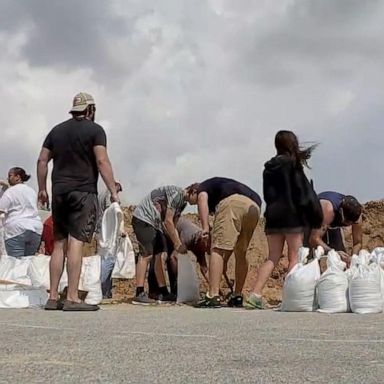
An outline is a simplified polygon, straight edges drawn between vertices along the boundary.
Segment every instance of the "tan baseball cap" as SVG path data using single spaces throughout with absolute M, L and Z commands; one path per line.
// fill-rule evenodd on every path
M 69 113 L 74 112 L 82 112 L 90 105 L 95 105 L 95 102 L 93 98 L 90 94 L 83 92 L 81 92 L 76 95 L 75 96 L 73 100 L 73 106 Z

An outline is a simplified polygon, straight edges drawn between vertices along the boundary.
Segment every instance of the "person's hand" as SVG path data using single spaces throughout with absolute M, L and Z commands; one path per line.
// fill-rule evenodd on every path
M 2 180 L 0 180 L 0 187 L 2 187 L 2 189 L 6 189 L 10 186 L 9 185 L 6 181 Z
M 38 201 L 44 209 L 45 206 L 48 210 L 49 204 L 49 198 L 48 194 L 46 190 L 42 190 L 38 192 Z
M 342 261 L 346 263 L 348 267 L 350 264 L 351 257 L 346 253 L 347 252 L 342 251 L 338 251 L 338 253 Z
M 188 251 L 185 245 L 181 243 L 179 243 L 181 244 L 176 247 L 175 248 L 176 251 L 181 254 L 186 254 Z
M 115 194 L 111 194 L 111 203 L 118 202 L 116 203 L 120 204 L 120 200 L 118 195 L 116 192 Z

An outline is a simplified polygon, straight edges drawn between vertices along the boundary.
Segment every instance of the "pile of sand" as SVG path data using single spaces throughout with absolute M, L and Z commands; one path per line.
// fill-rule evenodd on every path
M 363 221 L 363 247 L 371 251 L 375 247 L 384 245 L 384 200 L 382 201 L 373 201 L 369 202 L 364 205 Z M 261 219 L 256 229 L 249 248 L 247 255 L 249 262 L 249 272 L 245 286 L 245 290 L 249 289 L 257 274 L 257 267 L 266 259 L 268 252 L 268 248 L 266 238 L 264 232 L 264 219 Z M 278 266 L 269 280 L 265 289 L 264 294 L 269 303 L 273 305 L 281 301 L 281 289 L 288 264 L 287 256 L 283 256 Z M 114 294 L 116 298 L 124 300 L 133 296 L 134 290 L 134 281 L 121 280 L 115 282 Z M 126 226 L 126 230 L 130 237 L 136 251 L 138 251 L 137 242 L 131 224 L 133 207 L 124 208 L 124 213 Z M 234 278 L 234 261 L 232 256 L 228 266 L 228 274 L 230 278 Z M 351 248 L 351 231 L 347 228 L 345 235 L 347 246 Z M 197 215 L 191 214 L 185 215 L 195 223 L 199 223 Z M 202 281 L 202 290 L 205 290 L 205 285 Z M 225 286 L 223 281 L 223 288 Z

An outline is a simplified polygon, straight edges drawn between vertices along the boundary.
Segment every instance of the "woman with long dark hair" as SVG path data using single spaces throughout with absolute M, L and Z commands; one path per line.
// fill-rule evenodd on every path
M 281 257 L 285 243 L 287 243 L 289 264 L 288 271 L 290 271 L 297 262 L 297 253 L 303 242 L 304 227 L 320 228 L 322 221 L 322 212 L 320 204 L 311 184 L 305 176 L 303 167 L 308 166 L 307 162 L 311 156 L 312 152 L 315 147 L 301 148 L 295 134 L 290 131 L 280 131 L 276 134 L 275 141 L 276 155 L 266 163 L 263 175 L 263 183 L 264 199 L 266 203 L 265 220 L 265 230 L 267 237 L 269 249 L 269 256 L 267 261 L 263 263 L 259 269 L 256 281 L 250 294 L 244 306 L 249 309 L 262 309 L 262 291 L 273 270 Z
M 37 201 L 37 195 L 35 191 L 24 183 L 30 179 L 30 175 L 27 175 L 24 169 L 17 167 L 9 169 L 8 176 L 8 182 L 9 186 L 0 199 L 0 212 L 5 216 L 3 221 L 4 231 L 5 247 L 8 255 L 18 257 L 33 255 L 37 252 L 40 244 L 43 225 L 38 214 Z

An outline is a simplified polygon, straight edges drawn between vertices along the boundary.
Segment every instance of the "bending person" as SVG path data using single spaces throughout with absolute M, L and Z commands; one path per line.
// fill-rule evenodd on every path
M 362 207 L 355 197 L 331 191 L 323 192 L 318 195 L 323 213 L 323 221 L 320 229 L 311 229 L 309 240 L 306 239 L 306 244 L 314 248 L 321 245 L 327 253 L 331 249 L 336 250 L 344 261 L 349 262 L 350 255 L 347 255 L 342 232 L 342 228 L 352 226 L 352 234 L 353 246 L 352 253 L 357 254 L 362 248 Z
M 247 186 L 235 180 L 221 177 L 215 177 L 200 183 L 196 183 L 187 188 L 190 204 L 197 204 L 203 231 L 202 236 L 208 241 L 210 233 L 209 222 L 209 213 L 214 214 L 214 219 L 211 234 L 211 254 L 209 262 L 209 291 L 197 306 L 203 308 L 215 308 L 221 306 L 220 287 L 221 278 L 224 271 L 224 267 L 233 252 L 235 256 L 235 289 L 227 304 L 231 306 L 241 307 L 243 303 L 242 291 L 248 271 L 248 265 L 246 253 L 255 228 L 258 222 L 260 214 L 261 200 L 258 194 Z

